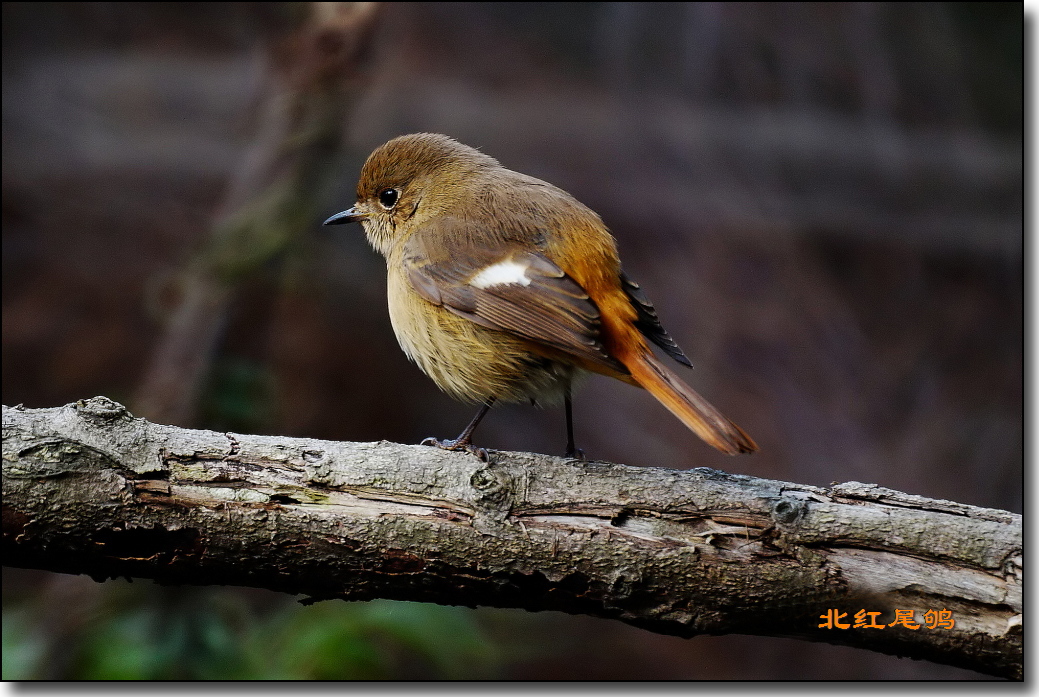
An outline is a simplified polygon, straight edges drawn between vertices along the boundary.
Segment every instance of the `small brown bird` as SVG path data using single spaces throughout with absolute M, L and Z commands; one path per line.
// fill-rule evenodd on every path
M 372 246 L 386 257 L 388 273 L 388 306 L 392 325 L 403 351 L 444 391 L 461 400 L 482 402 L 484 406 L 456 440 L 422 442 L 444 448 L 470 450 L 473 431 L 495 401 L 565 402 L 569 458 L 579 454 L 573 440 L 571 384 L 583 372 L 600 373 L 646 389 L 705 442 L 729 455 L 756 451 L 754 441 L 657 359 L 648 344 L 650 340 L 681 364 L 692 364 L 661 325 L 653 306 L 639 286 L 622 272 L 615 241 L 597 214 L 562 190 L 546 182 L 506 169 L 490 156 L 441 134 L 422 133 L 396 137 L 373 151 L 362 168 L 354 207 L 326 219 L 325 225 L 361 222 Z

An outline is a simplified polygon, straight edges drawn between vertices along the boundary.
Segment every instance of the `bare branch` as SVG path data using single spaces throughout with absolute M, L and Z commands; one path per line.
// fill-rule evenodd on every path
M 3 514 L 5 564 L 105 577 L 135 576 L 171 583 L 248 585 L 307 595 L 313 600 L 390 598 L 452 604 L 558 610 L 615 618 L 654 632 L 678 635 L 737 633 L 790 637 L 856 646 L 1018 678 L 1022 675 L 1021 573 L 1022 565 L 1021 516 L 854 483 L 821 488 L 735 475 L 704 468 L 682 471 L 567 460 L 537 454 L 492 452 L 488 463 L 468 454 L 390 443 L 356 443 L 218 433 L 157 425 L 133 417 L 120 405 L 100 397 L 55 409 L 4 408 Z M 918 629 L 892 623 L 896 609 L 912 611 Z M 884 628 L 854 628 L 858 611 L 882 613 L 869 618 Z M 825 628 L 827 615 L 850 628 Z M 955 626 L 935 624 L 940 610 Z

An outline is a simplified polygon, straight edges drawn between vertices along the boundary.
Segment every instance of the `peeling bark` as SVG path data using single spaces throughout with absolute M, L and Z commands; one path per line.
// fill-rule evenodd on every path
M 307 595 L 309 600 L 378 598 L 561 611 L 618 619 L 654 632 L 684 636 L 737 633 L 801 638 L 920 658 L 1017 679 L 1022 677 L 1021 579 L 1023 563 L 1020 515 L 921 497 L 855 482 L 820 488 L 703 469 L 681 471 L 569 460 L 542 455 L 491 451 L 489 463 L 468 454 L 390 443 L 356 443 L 218 433 L 158 425 L 133 417 L 119 404 L 100 397 L 53 409 L 4 408 L 3 547 L 4 564 L 106 578 L 131 575 L 171 583 L 247 585 Z M 883 629 L 820 627 L 831 608 L 850 626 L 859 610 L 876 611 Z M 927 611 L 949 610 L 955 627 L 928 627 Z M 891 625 L 895 609 L 913 611 L 919 629 Z

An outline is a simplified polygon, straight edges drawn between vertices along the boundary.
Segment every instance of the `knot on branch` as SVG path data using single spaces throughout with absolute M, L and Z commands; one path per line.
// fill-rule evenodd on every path
M 807 511 L 808 505 L 804 499 L 790 495 L 784 495 L 773 503 L 770 512 L 773 519 L 778 525 L 785 526 L 789 526 L 795 524 L 804 516 Z
M 497 507 L 509 498 L 512 488 L 512 477 L 501 468 L 496 468 L 492 463 L 475 471 L 470 478 L 470 484 L 476 491 L 476 500 L 488 504 L 492 504 Z
M 126 416 L 133 418 L 125 406 L 105 396 L 98 396 L 87 400 L 80 400 L 74 403 L 75 410 L 81 417 L 93 421 L 101 422 L 112 421 Z
M 514 479 L 504 467 L 496 465 L 492 462 L 476 470 L 470 477 L 469 482 L 475 493 L 473 499 L 481 514 L 478 518 L 490 522 L 495 526 L 499 525 L 505 521 L 509 514 L 514 496 Z

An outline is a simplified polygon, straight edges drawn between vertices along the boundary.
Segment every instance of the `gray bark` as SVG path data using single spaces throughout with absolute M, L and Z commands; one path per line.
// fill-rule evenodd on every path
M 1022 674 L 1021 582 L 1023 561 L 1021 517 L 1008 512 L 931 499 L 855 482 L 822 488 L 699 469 L 683 471 L 568 460 L 544 455 L 491 451 L 487 463 L 472 455 L 385 442 L 357 443 L 219 433 L 158 425 L 133 417 L 119 404 L 102 397 L 51 409 L 3 408 L 3 563 L 104 578 L 131 575 L 171 583 L 246 585 L 308 595 L 308 600 L 381 598 L 571 612 L 618 619 L 654 632 L 684 636 L 737 633 L 790 637 L 856 646 L 1020 679 Z M 820 628 L 829 609 L 849 614 L 839 620 L 851 625 L 858 610 L 879 611 L 878 623 L 892 623 L 895 609 L 912 610 L 921 628 Z M 950 610 L 954 628 L 927 627 L 925 612 Z

